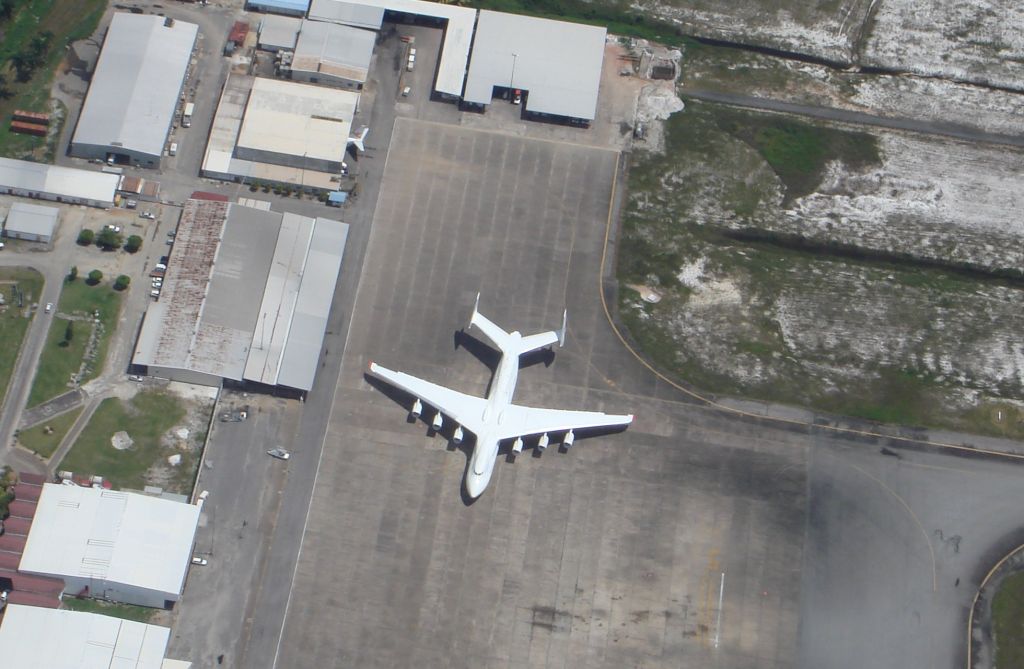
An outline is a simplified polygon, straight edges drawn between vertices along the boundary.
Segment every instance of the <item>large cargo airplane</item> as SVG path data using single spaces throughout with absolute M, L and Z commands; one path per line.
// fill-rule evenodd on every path
M 368 373 L 416 397 L 410 413 L 420 417 L 424 403 L 435 409 L 432 426 L 435 431 L 441 430 L 445 415 L 455 423 L 453 441 L 457 444 L 464 439 L 464 428 L 476 437 L 465 479 L 466 493 L 473 499 L 482 494 L 490 480 L 501 442 L 513 439 L 512 452 L 518 454 L 523 450 L 523 438 L 539 435 L 538 448 L 543 451 L 550 442 L 550 434 L 561 434 L 563 447 L 568 448 L 573 444 L 576 430 L 627 426 L 633 421 L 633 415 L 615 415 L 593 412 L 532 408 L 513 404 L 512 400 L 518 376 L 521 355 L 555 344 L 564 345 L 566 329 L 566 313 L 560 330 L 524 336 L 517 331 L 507 332 L 478 312 L 479 298 L 478 293 L 469 326 L 476 326 L 502 353 L 488 398 L 480 398 L 449 389 L 401 372 L 393 371 L 371 362 Z

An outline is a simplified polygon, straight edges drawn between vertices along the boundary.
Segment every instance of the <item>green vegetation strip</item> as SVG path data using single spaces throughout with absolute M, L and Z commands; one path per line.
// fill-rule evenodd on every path
M 101 475 L 117 488 L 142 489 L 146 484 L 146 473 L 156 463 L 173 452 L 160 446 L 160 437 L 181 420 L 186 411 L 174 395 L 156 392 L 141 392 L 128 403 L 116 398 L 108 398 L 99 405 L 88 424 L 58 468 L 86 475 Z M 119 431 L 125 431 L 133 441 L 132 447 L 126 450 L 116 450 L 110 439 Z
M 1 268 L 0 273 L 0 293 L 4 298 L 4 306 L 0 310 L 0 339 L 4 344 L 0 349 L 0 403 L 5 398 L 16 361 L 21 349 L 25 335 L 32 319 L 26 315 L 26 308 L 39 300 L 44 282 L 42 275 L 32 269 L 12 268 Z M 23 307 L 19 307 L 16 290 L 21 292 Z
M 1024 667 L 1024 573 L 1016 573 L 1006 578 L 1001 585 L 992 602 L 992 629 L 996 647 L 996 667 Z
M 126 604 L 111 603 L 93 599 L 79 599 L 72 597 L 65 597 L 62 601 L 64 608 L 74 611 L 93 613 L 144 623 L 148 623 L 157 609 Z
M 96 327 L 100 328 L 94 356 L 78 384 L 83 384 L 98 375 L 102 369 L 110 336 L 116 326 L 121 296 L 106 284 L 91 286 L 80 279 L 65 283 L 56 314 L 39 316 L 53 319 L 39 363 L 28 402 L 30 408 L 60 395 L 69 390 L 71 377 L 80 371 L 92 330 Z M 99 323 L 95 323 L 93 315 L 99 312 Z M 67 319 L 62 316 L 70 316 L 73 320 Z
M 52 456 L 65 436 L 83 410 L 79 408 L 54 417 L 34 427 L 19 432 L 17 438 L 21 445 L 46 459 Z

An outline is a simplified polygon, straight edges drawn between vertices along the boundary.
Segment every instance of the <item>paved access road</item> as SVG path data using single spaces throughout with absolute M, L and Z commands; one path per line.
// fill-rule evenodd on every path
M 979 142 L 1024 147 L 1024 136 L 1009 135 L 987 132 L 966 126 L 948 122 L 923 120 L 914 118 L 882 116 L 856 111 L 794 103 L 743 94 L 684 88 L 681 92 L 684 99 L 688 98 L 774 112 L 780 112 L 857 125 L 862 125 L 950 137 L 971 142 Z

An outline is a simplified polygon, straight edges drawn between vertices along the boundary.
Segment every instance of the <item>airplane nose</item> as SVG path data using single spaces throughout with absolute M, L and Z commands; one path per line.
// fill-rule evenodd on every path
M 466 478 L 466 489 L 468 496 L 475 499 L 480 496 L 485 489 L 486 483 L 478 476 L 472 474 Z

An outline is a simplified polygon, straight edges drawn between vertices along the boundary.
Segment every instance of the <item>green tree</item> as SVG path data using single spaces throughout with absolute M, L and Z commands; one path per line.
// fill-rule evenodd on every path
M 78 270 L 77 266 L 72 266 L 67 276 L 68 282 L 73 282 L 77 279 L 78 275 Z
M 64 336 L 64 340 L 68 346 L 73 339 L 74 335 L 73 321 L 68 320 Z
M 126 275 L 119 275 L 116 279 L 113 286 L 114 290 L 121 291 L 127 289 L 130 284 L 130 277 Z
M 77 244 L 84 246 L 88 246 L 94 242 L 95 236 L 95 232 L 89 229 L 84 229 L 78 234 Z
M 106 251 L 116 250 L 121 247 L 123 243 L 123 236 L 108 227 L 100 232 L 96 239 L 96 245 Z
M 124 245 L 124 250 L 130 253 L 135 253 L 142 247 L 143 239 L 137 235 L 130 235 L 127 239 Z
M 91 285 L 96 285 L 103 279 L 103 274 L 99 269 L 95 269 L 89 272 L 87 282 Z

